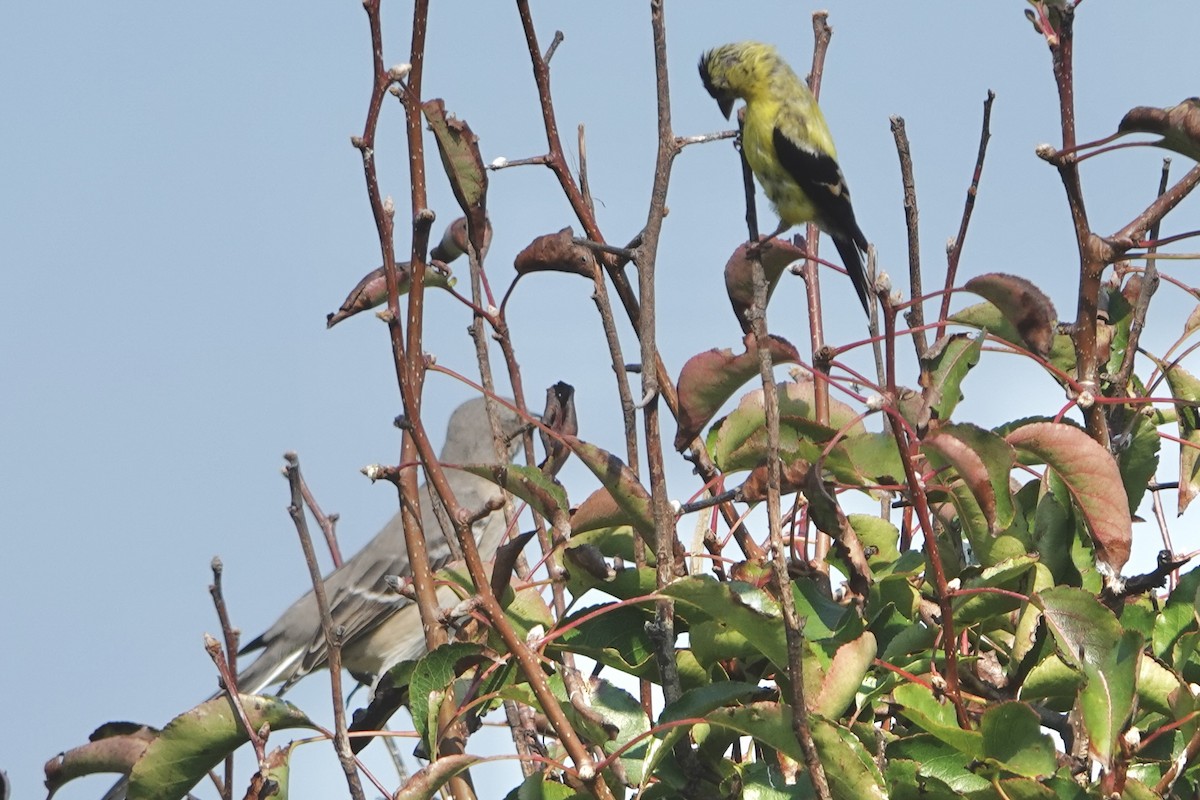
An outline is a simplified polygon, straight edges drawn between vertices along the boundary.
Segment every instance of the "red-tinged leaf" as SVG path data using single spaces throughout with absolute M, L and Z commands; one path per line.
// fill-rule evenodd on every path
M 514 268 L 519 275 L 537 271 L 554 271 L 576 274 L 589 278 L 593 277 L 598 267 L 593 252 L 582 245 L 575 243 L 572 229 L 568 226 L 558 232 L 537 237 L 514 258 Z
M 337 311 L 327 315 L 327 329 L 352 316 L 383 304 L 387 299 L 385 269 L 381 266 L 364 276 L 350 292 Z M 456 279 L 437 269 L 427 269 L 425 275 L 425 286 L 447 289 L 455 285 Z M 397 263 L 398 296 L 402 296 L 408 292 L 411 286 L 411 279 L 408 262 Z
M 600 488 L 587 497 L 572 513 L 570 522 L 573 537 L 589 531 L 624 526 L 632 526 L 634 517 L 621 507 L 607 488 Z
M 1052 469 L 1068 488 L 1090 531 L 1099 562 L 1118 575 L 1128 559 L 1131 547 L 1132 525 L 1127 496 L 1117 464 L 1110 452 L 1078 428 L 1061 423 L 1036 422 L 1015 429 L 1006 436 L 1006 441 L 1019 451 L 1033 455 Z
M 1033 283 L 1022 277 L 999 273 L 990 273 L 973 278 L 966 283 L 964 288 L 987 299 L 997 307 L 1015 328 L 1030 351 L 1044 358 L 1050 356 L 1057 324 L 1057 313 L 1050 299 Z
M 556 475 L 566 461 L 570 451 L 561 441 L 561 436 L 566 435 L 575 436 L 578 432 L 578 423 L 574 397 L 574 388 L 569 384 L 560 381 L 548 388 L 545 407 L 541 417 L 539 433 L 546 456 L 540 467 L 547 474 Z
M 1196 161 L 1200 161 L 1200 98 L 1190 97 L 1173 107 L 1161 108 L 1141 106 L 1133 108 L 1123 118 L 1117 127 L 1120 133 L 1146 133 L 1162 135 L 1163 139 L 1153 144 L 1182 154 Z
M 750 243 L 743 243 L 734 252 L 727 263 L 724 273 L 727 293 L 736 316 L 744 333 L 750 333 L 751 327 L 747 316 L 754 300 L 754 263 L 749 257 Z M 767 295 L 768 301 L 785 269 L 793 262 L 805 258 L 806 252 L 803 245 L 799 247 L 786 240 L 776 238 L 761 242 L 757 247 L 767 285 Z
M 946 425 L 922 441 L 922 449 L 935 467 L 952 467 L 974 497 L 985 517 L 990 533 L 995 534 L 1012 524 L 1015 513 L 1009 486 L 1009 475 L 1015 460 L 1014 450 L 1005 440 L 991 432 L 973 425 Z
M 1179 438 L 1188 443 L 1180 447 L 1179 487 L 1177 497 L 1177 513 L 1181 516 L 1200 490 L 1200 383 L 1195 376 L 1180 366 L 1164 366 L 1164 373 L 1173 398 L 1177 401 L 1176 410 Z
M 751 378 L 759 374 L 759 353 L 751 337 L 747 337 L 748 346 L 745 352 L 736 355 L 729 349 L 713 349 L 692 357 L 681 370 L 678 382 L 678 393 L 680 406 L 678 431 L 674 443 L 677 450 L 685 450 L 734 392 Z M 768 348 L 773 364 L 800 363 L 800 354 L 790 343 L 780 337 L 768 336 Z
M 1185 335 L 1193 332 L 1200 327 L 1200 305 L 1197 305 L 1192 311 L 1185 322 L 1183 332 Z
M 486 196 L 488 185 L 488 178 L 478 146 L 478 139 L 466 122 L 446 113 L 443 101 L 439 98 L 422 103 L 422 110 L 434 135 L 442 162 L 450 182 L 453 193 L 469 223 L 469 235 L 477 251 L 484 252 L 487 225 L 486 208 Z
M 784 495 L 794 493 L 801 488 L 811 468 L 811 463 L 803 459 L 795 458 L 784 461 L 781 465 L 780 476 L 780 492 Z M 764 464 L 754 468 L 746 479 L 737 489 L 738 499 L 743 502 L 754 503 L 767 499 L 768 466 Z
M 873 633 L 866 631 L 859 637 L 838 647 L 822 682 L 809 706 L 812 712 L 830 719 L 838 719 L 853 701 L 862 684 L 867 671 L 872 665 L 877 653 L 877 641 Z
M 46 787 L 51 797 L 69 780 L 96 773 L 121 773 L 127 775 L 149 745 L 160 732 L 147 726 L 124 722 L 106 723 L 91 734 L 88 743 L 59 754 L 46 763 L 44 769 Z
M 1027 347 L 1021 335 L 1013 324 L 1008 320 L 1000 309 L 990 302 L 983 302 L 964 308 L 950 316 L 950 322 L 985 331 L 988 336 L 1007 342 L 1017 347 Z M 1070 336 L 1062 333 L 1055 333 L 1048 360 L 1051 365 L 1068 374 L 1072 373 L 1076 364 L 1074 349 Z
M 843 561 L 849 570 L 847 575 L 848 585 L 853 593 L 861 597 L 866 595 L 873 581 L 873 576 L 863 548 L 856 533 L 832 493 L 821 478 L 819 466 L 810 469 L 804 484 L 804 492 L 809 501 L 809 514 L 817 528 L 831 537 L 834 551 Z

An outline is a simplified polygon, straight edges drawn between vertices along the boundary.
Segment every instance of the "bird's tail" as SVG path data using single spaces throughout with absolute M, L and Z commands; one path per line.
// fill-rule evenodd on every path
M 832 236 L 833 240 L 845 267 L 852 281 L 865 312 L 869 316 L 870 287 L 863 256 L 867 248 L 867 243 L 860 233 L 858 237 L 861 241 L 854 238 L 841 236 Z

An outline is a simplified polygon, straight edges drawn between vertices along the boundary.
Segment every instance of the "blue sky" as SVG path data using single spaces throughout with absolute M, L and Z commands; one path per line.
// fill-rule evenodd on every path
M 11 730 L 1 757 L 19 798 L 39 794 L 41 763 L 111 718 L 161 724 L 210 692 L 216 681 L 200 635 L 217 629 L 207 592 L 211 556 L 223 557 L 231 612 L 249 640 L 305 589 L 307 580 L 289 517 L 280 454 L 295 449 L 324 508 L 340 513 L 343 548 L 352 552 L 395 511 L 395 492 L 360 477 L 361 465 L 396 461 L 398 400 L 385 328 L 368 314 L 326 332 L 323 318 L 380 258 L 358 155 L 348 140 L 361 130 L 370 86 L 368 31 L 359 3 L 8 3 L 0 13 L 2 247 L 0 360 L 7 386 L 0 419 L 0 490 L 5 516 L 0 714 Z M 955 233 L 974 161 L 983 99 L 996 90 L 990 150 L 961 275 L 1003 270 L 1032 278 L 1071 316 L 1075 256 L 1058 175 L 1032 154 L 1037 143 L 1058 141 L 1057 105 L 1046 46 L 1023 18 L 1024 2 L 831 3 L 832 41 L 822 99 L 863 228 L 899 287 L 907 274 L 901 193 L 889 115 L 905 117 L 915 159 L 927 287 L 940 283 L 945 240 Z M 533 8 L 543 48 L 558 28 L 567 36 L 551 63 L 558 119 L 573 158 L 575 125 L 586 125 L 591 182 L 602 228 L 611 242 L 627 241 L 644 224 L 655 152 L 649 21 L 645 4 L 540 3 Z M 660 348 L 673 375 L 688 356 L 710 347 L 738 347 L 740 333 L 722 292 L 721 268 L 744 233 L 737 157 L 726 141 L 687 149 L 676 162 L 658 267 Z M 511 4 L 437 1 L 431 14 L 425 91 L 473 126 L 486 160 L 540 155 L 545 144 L 519 21 Z M 1133 105 L 1167 106 L 1200 92 L 1195 0 L 1084 3 L 1076 28 L 1080 140 L 1107 135 Z M 588 283 L 569 276 L 537 275 L 522 282 L 508 315 L 531 398 L 559 379 L 577 386 L 582 436 L 620 452 L 619 408 Z M 804 73 L 811 53 L 809 6 L 691 2 L 666 9 L 674 125 L 680 135 L 717 131 L 725 124 L 694 72 L 701 50 L 740 38 L 771 41 Z M 512 257 L 535 236 L 575 223 L 548 170 L 527 166 L 492 174 L 489 206 L 496 233 L 488 263 L 494 285 L 507 285 Z M 1103 233 L 1123 226 L 1155 191 L 1162 152 L 1142 148 L 1089 162 L 1083 170 L 1093 226 Z M 986 424 L 1058 409 L 1062 393 L 1017 358 L 990 359 L 967 383 L 966 417 Z M 473 362 L 465 309 L 445 296 L 431 297 L 426 348 L 443 364 L 469 372 Z M 377 147 L 382 187 L 407 219 L 408 189 L 400 108 L 388 103 Z M 831 275 L 824 282 L 832 342 L 861 338 L 864 329 L 849 282 Z M 772 302 L 771 328 L 800 344 L 806 340 L 799 285 L 792 281 Z M 1148 334 L 1150 346 L 1173 340 L 1194 303 L 1165 285 L 1154 303 L 1164 322 Z M 438 440 L 450 411 L 469 391 L 435 375 L 427 387 L 427 421 Z M 408 60 L 410 7 L 385 5 L 386 64 Z M 437 232 L 457 214 L 434 156 L 428 171 Z M 670 465 L 672 497 L 686 498 L 697 489 L 684 462 Z M 1198 227 L 1194 199 L 1169 220 L 1164 234 Z M 563 478 L 576 501 L 595 485 L 572 464 Z M 108 782 L 97 778 L 63 790 L 65 800 L 96 796 Z M 1148 563 L 1160 545 L 1146 526 L 1133 563 Z M 337 775 L 327 752 L 310 747 L 313 775 Z M 295 695 L 306 709 L 324 706 L 323 684 Z M 396 249 L 408 250 L 406 225 L 399 223 Z M 627 358 L 637 352 L 624 325 Z M 1176 531 L 1181 550 L 1198 545 Z M 1191 165 L 1175 156 L 1176 176 Z M 1189 263 L 1169 267 L 1186 279 Z

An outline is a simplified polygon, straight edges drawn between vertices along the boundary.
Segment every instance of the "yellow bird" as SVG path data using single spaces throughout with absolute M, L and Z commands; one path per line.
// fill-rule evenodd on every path
M 754 41 L 723 45 L 705 53 L 698 64 L 704 86 L 728 119 L 737 98 L 744 99 L 746 108 L 742 139 L 743 154 L 782 221 L 773 236 L 801 223 L 813 222 L 833 239 L 865 310 L 869 313 L 869 288 L 862 257 L 869 245 L 856 220 L 846 183 L 836 159 L 834 143 L 818 104 L 804 81 L 798 77 L 772 46 Z

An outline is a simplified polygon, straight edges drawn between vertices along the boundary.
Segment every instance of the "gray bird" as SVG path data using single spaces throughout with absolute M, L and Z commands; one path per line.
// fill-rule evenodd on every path
M 388 588 L 385 577 L 412 575 L 399 511 L 359 552 L 327 576 L 324 583 L 334 625 L 343 629 L 343 667 L 361 679 L 378 675 L 403 660 L 419 657 L 427 649 L 417 604 Z M 253 662 L 238 673 L 238 688 L 241 693 L 257 694 L 278 683 L 285 689 L 326 662 L 327 650 L 312 589 L 296 601 L 264 633 L 246 645 L 241 652 L 262 651 Z M 499 463 L 484 398 L 475 398 L 460 405 L 451 416 L 439 461 L 449 465 Z M 436 494 L 427 484 L 419 488 L 420 514 L 432 568 L 437 569 L 452 560 L 447 538 L 455 536 Z M 460 507 L 475 512 L 503 494 L 495 484 L 459 470 L 447 469 L 447 477 Z M 473 530 L 483 560 L 492 559 L 506 528 L 503 512 L 495 511 L 474 523 Z M 515 451 L 524 424 L 520 417 L 498 402 L 495 406 L 510 460 Z M 122 779 L 105 795 L 104 800 L 119 800 L 126 796 L 127 779 Z M 438 592 L 441 603 L 453 602 L 455 595 L 447 589 Z
M 384 580 L 389 575 L 408 577 L 411 573 L 399 511 L 368 544 L 324 580 L 334 625 L 343 629 L 343 666 L 356 677 L 377 676 L 391 666 L 424 653 L 425 641 L 418 610 L 413 602 L 389 589 Z M 238 674 L 239 691 L 254 694 L 281 682 L 285 688 L 326 662 L 326 641 L 320 626 L 315 595 L 311 590 L 288 608 L 270 628 L 243 648 L 242 653 L 262 650 L 255 661 Z M 440 459 L 445 464 L 497 463 L 497 458 L 483 397 L 464 402 L 452 415 Z M 432 567 L 436 570 L 452 559 L 447 537 L 454 537 L 445 514 L 434 514 L 434 505 L 441 505 L 431 487 L 423 484 L 419 490 L 422 522 Z M 497 485 L 463 471 L 447 470 L 448 479 L 460 506 L 469 511 L 481 510 L 489 501 L 502 497 Z M 506 528 L 503 513 L 495 512 L 474 523 L 474 533 L 483 560 L 492 558 Z M 523 424 L 521 418 L 505 407 L 496 403 L 501 428 L 512 452 Z

